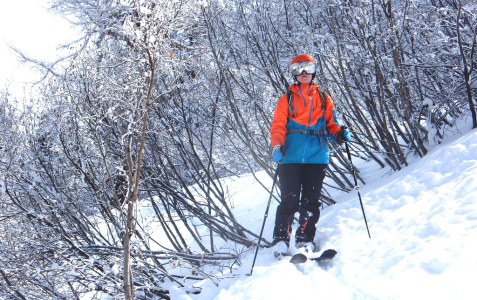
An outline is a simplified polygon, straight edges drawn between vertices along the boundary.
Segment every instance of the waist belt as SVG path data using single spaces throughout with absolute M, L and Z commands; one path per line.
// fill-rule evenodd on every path
M 326 141 L 326 133 L 325 133 L 322 131 L 307 130 L 293 129 L 294 130 L 289 130 L 288 129 L 287 134 L 290 133 L 298 132 L 304 134 L 313 135 L 317 135 L 319 139 L 320 143 L 320 146 L 323 147 L 323 144 L 321 136 L 324 135 L 325 143 L 326 148 L 328 149 L 328 144 Z
M 303 134 L 314 135 L 318 135 L 325 134 L 321 131 L 307 130 L 293 129 L 295 130 L 288 130 L 287 133 L 299 132 Z

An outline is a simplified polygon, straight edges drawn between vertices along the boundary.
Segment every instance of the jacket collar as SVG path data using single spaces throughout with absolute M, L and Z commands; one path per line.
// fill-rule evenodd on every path
M 319 87 L 317 84 L 313 83 L 310 84 L 312 85 L 306 84 L 294 84 L 289 87 L 289 89 L 295 93 L 300 93 L 300 91 L 299 87 L 301 86 L 301 91 L 304 93 L 306 93 L 308 89 L 308 95 L 312 95 L 315 91 L 319 89 Z M 309 89 L 307 88 L 310 87 Z

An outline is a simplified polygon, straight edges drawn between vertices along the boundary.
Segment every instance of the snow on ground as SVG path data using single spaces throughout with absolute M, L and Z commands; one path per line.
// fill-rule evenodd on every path
M 190 295 L 176 287 L 171 287 L 171 299 L 183 300 L 316 299 L 476 299 L 474 288 L 477 272 L 477 130 L 472 130 L 460 138 L 436 147 L 425 157 L 416 161 L 402 171 L 382 177 L 386 170 L 380 170 L 368 164 L 360 168 L 368 183 L 360 188 L 372 238 L 368 238 L 358 198 L 355 191 L 333 195 L 338 204 L 325 208 L 322 212 L 315 241 L 322 249 L 332 247 L 339 252 L 332 265 L 323 266 L 311 261 L 297 267 L 285 260 L 275 260 L 271 249 L 260 249 L 252 276 L 248 276 L 253 260 L 254 248 L 242 255 L 242 267 L 233 273 L 238 277 L 222 280 L 218 286 L 208 280 L 194 285 L 203 289 L 200 295 Z M 244 224 L 259 234 L 269 195 L 254 180 L 252 176 L 244 176 L 238 179 L 227 179 L 226 183 L 233 198 L 235 216 Z M 267 240 L 271 240 L 277 201 L 273 201 L 267 221 L 264 236 Z M 260 172 L 259 177 L 266 179 L 266 175 Z

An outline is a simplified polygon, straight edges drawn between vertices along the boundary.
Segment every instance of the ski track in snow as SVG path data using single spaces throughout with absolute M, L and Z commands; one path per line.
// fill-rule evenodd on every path
M 474 129 L 460 139 L 436 147 L 422 159 L 417 160 L 408 167 L 389 176 L 369 181 L 360 189 L 372 238 L 368 238 L 356 191 L 334 195 L 337 204 L 322 211 L 315 242 L 323 249 L 332 247 L 339 252 L 332 265 L 320 267 L 317 262 L 309 261 L 298 267 L 285 260 L 276 261 L 270 249 L 260 249 L 252 276 L 248 276 L 252 263 L 255 248 L 242 255 L 242 268 L 233 271 L 239 277 L 222 280 L 218 287 L 208 280 L 194 285 L 203 287 L 200 295 L 190 295 L 176 287 L 171 287 L 171 299 L 189 300 L 306 299 L 477 299 L 473 289 L 477 275 L 477 134 Z M 244 176 L 229 183 L 229 191 L 234 200 L 236 217 L 253 231 L 259 234 L 262 223 L 268 195 L 254 180 L 252 176 Z M 264 236 L 270 242 L 273 229 L 276 201 L 272 202 Z M 267 178 L 262 172 L 260 178 Z

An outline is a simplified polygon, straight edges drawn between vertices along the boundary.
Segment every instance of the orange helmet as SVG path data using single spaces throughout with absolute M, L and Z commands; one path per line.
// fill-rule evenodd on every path
M 307 54 L 300 54 L 296 56 L 295 56 L 292 60 L 290 64 L 291 65 L 297 62 L 310 61 L 316 63 L 316 62 L 313 58 L 313 57 Z

